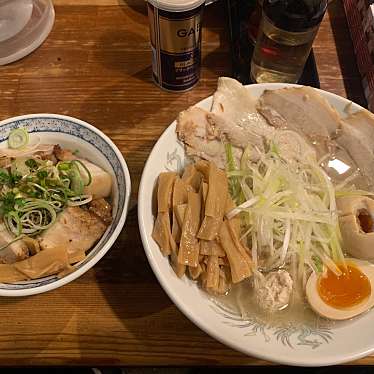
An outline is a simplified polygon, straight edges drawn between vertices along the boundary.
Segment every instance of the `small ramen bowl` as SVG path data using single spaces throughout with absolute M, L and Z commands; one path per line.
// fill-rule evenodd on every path
M 106 135 L 93 126 L 81 120 L 66 116 L 54 114 L 31 114 L 7 119 L 0 122 L 0 147 L 6 147 L 6 141 L 11 130 L 21 127 L 26 129 L 32 138 L 36 132 L 42 144 L 58 144 L 63 148 L 74 150 L 79 150 L 79 156 L 86 159 L 99 166 L 109 173 L 113 179 L 111 202 L 113 209 L 113 219 L 111 224 L 97 243 L 89 252 L 84 260 L 74 265 L 74 271 L 60 278 L 56 275 L 46 277 L 33 280 L 11 283 L 13 284 L 0 283 L 0 296 L 27 296 L 46 292 L 62 286 L 76 279 L 95 265 L 106 253 L 111 247 L 119 235 L 125 223 L 131 190 L 131 181 L 127 165 L 120 151 Z

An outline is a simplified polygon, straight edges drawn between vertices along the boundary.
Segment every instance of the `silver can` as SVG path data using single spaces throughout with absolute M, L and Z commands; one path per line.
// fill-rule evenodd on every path
M 148 14 L 150 26 L 150 35 L 152 54 L 153 79 L 157 85 L 164 89 L 172 91 L 185 91 L 191 89 L 199 80 L 200 76 L 201 54 L 201 29 L 202 17 L 204 6 L 204 0 L 190 0 L 186 1 L 180 0 L 148 0 Z

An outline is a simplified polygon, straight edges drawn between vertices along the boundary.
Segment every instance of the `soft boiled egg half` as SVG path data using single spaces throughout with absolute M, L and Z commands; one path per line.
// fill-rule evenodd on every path
M 315 312 L 324 317 L 335 320 L 345 320 L 356 316 L 368 310 L 374 306 L 374 265 L 365 261 L 354 259 L 346 259 L 346 266 L 340 265 L 341 275 L 338 276 L 330 270 L 326 270 L 323 275 L 313 273 L 309 278 L 306 287 L 306 296 L 311 307 Z

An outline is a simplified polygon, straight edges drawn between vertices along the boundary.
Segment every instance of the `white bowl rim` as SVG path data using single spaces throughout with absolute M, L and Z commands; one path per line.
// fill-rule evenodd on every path
M 41 114 L 32 114 L 13 117 L 0 121 L 0 126 L 13 122 L 23 120 L 37 118 L 50 118 L 71 121 L 89 129 L 105 140 L 115 153 L 119 160 L 124 172 L 126 189 L 125 196 L 124 210 L 116 227 L 112 234 L 102 248 L 97 254 L 78 269 L 60 279 L 48 284 L 26 289 L 16 290 L 13 289 L 9 290 L 0 289 L 0 296 L 18 297 L 25 296 L 29 296 L 47 292 L 65 285 L 78 278 L 95 265 L 108 251 L 110 249 L 121 232 L 126 220 L 131 191 L 131 179 L 127 164 L 122 154 L 112 140 L 100 130 L 92 125 L 84 121 L 74 117 L 57 114 L 39 113 Z
M 144 208 L 144 202 L 139 198 L 138 201 L 138 218 L 139 228 L 144 249 L 150 265 L 157 279 L 164 290 L 177 308 L 192 322 L 203 331 L 221 343 L 230 348 L 249 356 L 249 350 L 245 350 L 239 345 L 225 339 L 226 338 L 199 320 L 198 316 L 190 311 L 187 304 L 177 297 L 158 270 L 152 252 L 148 243 L 148 236 L 145 228 L 145 224 L 142 216 L 142 212 Z M 301 360 L 294 357 L 286 358 L 280 357 L 275 359 L 273 354 L 251 348 L 251 356 L 271 362 L 275 362 L 280 364 L 310 367 L 335 365 L 345 363 L 365 357 L 374 352 L 374 343 L 373 347 L 364 351 L 360 350 L 344 356 L 343 358 L 337 354 L 328 359 L 316 360 L 312 362 L 305 362 L 305 360 Z M 146 183 L 143 177 L 147 169 L 148 163 L 157 145 L 158 141 L 166 135 L 175 120 L 164 130 L 164 131 L 158 139 L 149 155 L 144 167 L 139 187 L 138 196 L 141 197 Z M 305 85 L 282 83 L 264 83 L 260 84 L 253 84 L 247 85 L 244 87 L 256 86 L 265 90 L 289 87 L 305 87 Z M 314 88 L 325 96 L 330 96 L 336 100 L 346 102 L 346 105 L 352 104 L 355 110 L 368 110 L 348 99 L 322 89 Z M 198 106 L 211 99 L 213 95 L 211 95 L 194 104 Z

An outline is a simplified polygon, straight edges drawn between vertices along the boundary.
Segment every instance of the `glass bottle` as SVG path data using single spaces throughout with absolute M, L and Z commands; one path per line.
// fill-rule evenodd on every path
M 259 83 L 268 82 L 279 82 L 296 83 L 299 79 L 301 75 L 306 61 L 309 55 L 313 41 L 317 33 L 319 26 L 327 7 L 327 0 L 264 0 L 263 5 L 262 17 L 253 57 L 251 63 L 251 79 L 255 82 Z

